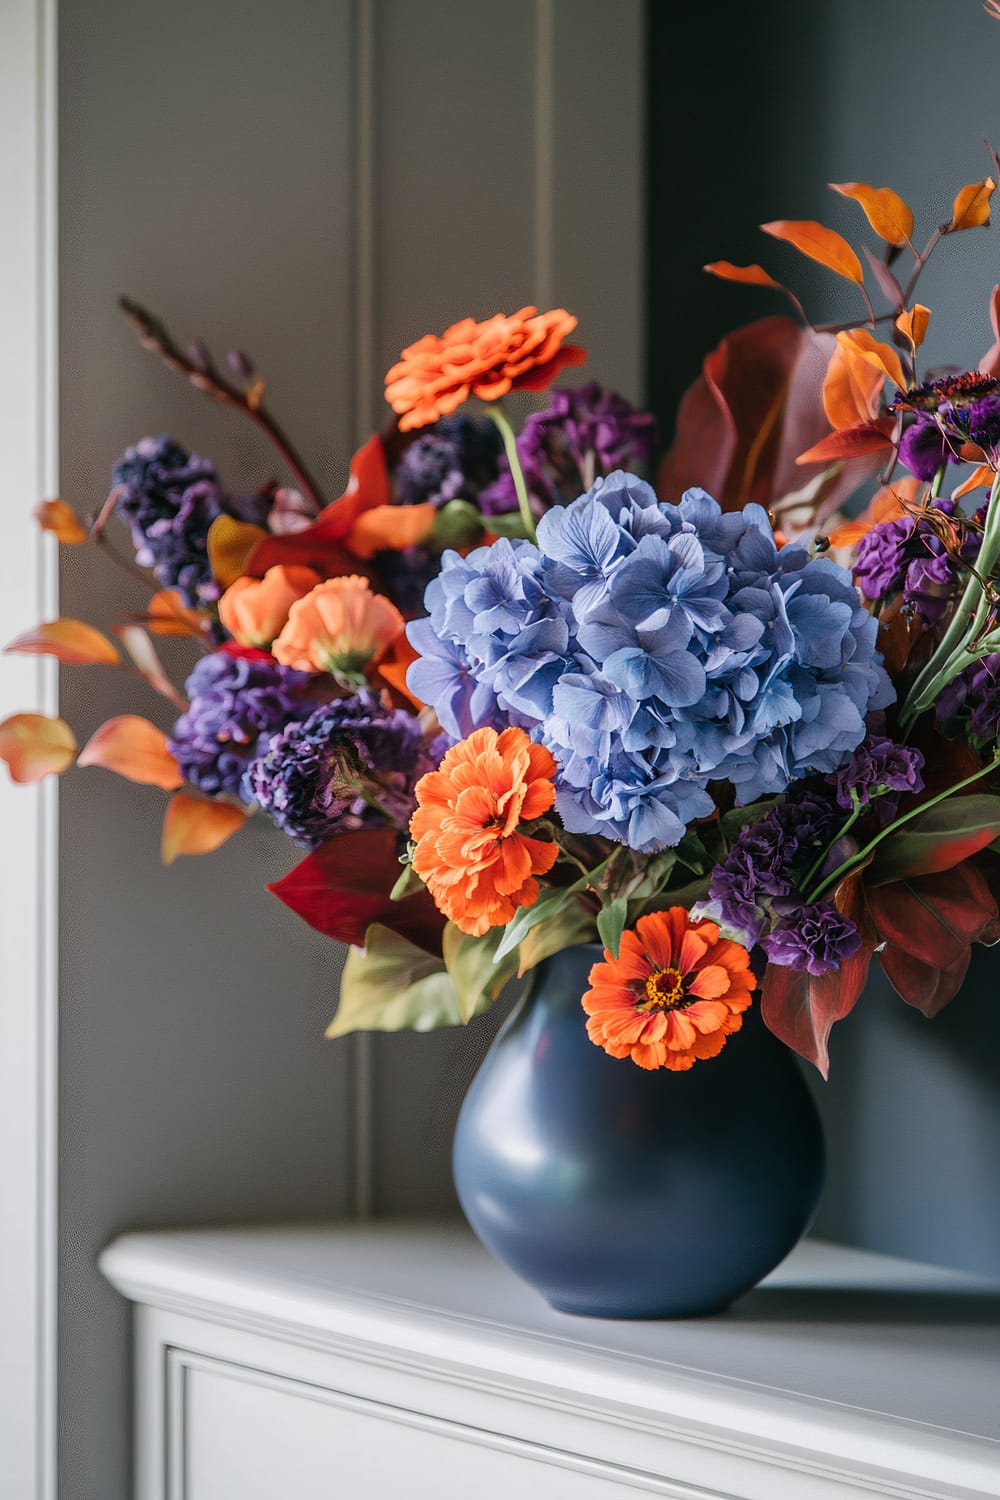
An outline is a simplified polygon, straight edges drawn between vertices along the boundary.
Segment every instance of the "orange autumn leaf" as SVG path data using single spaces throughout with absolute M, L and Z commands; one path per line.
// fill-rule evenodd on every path
M 914 503 L 921 484 L 915 477 L 907 475 L 892 484 L 881 487 L 874 495 L 863 513 L 856 519 L 845 523 L 830 533 L 828 539 L 830 546 L 836 548 L 854 545 L 876 525 L 887 521 L 900 519 L 910 514 L 908 507 Z
M 114 633 L 120 641 L 140 674 L 154 690 L 164 696 L 183 712 L 189 704 L 166 672 L 147 631 L 137 624 L 113 626 Z
M 235 580 L 243 575 L 247 561 L 255 549 L 269 534 L 261 527 L 237 520 L 227 515 L 216 517 L 209 528 L 207 538 L 207 552 L 213 576 L 223 590 L 228 588 Z
M 188 607 L 177 590 L 163 589 L 154 594 L 149 602 L 147 614 L 141 622 L 154 634 L 165 636 L 193 636 L 198 637 L 202 635 L 203 618 L 197 611 Z
M 763 232 L 791 245 L 805 255 L 830 269 L 839 275 L 863 287 L 864 278 L 861 263 L 851 246 L 841 235 L 815 221 L 792 221 L 780 220 L 760 225 Z
M 16 638 L 4 648 L 4 654 L 51 655 L 64 665 L 119 664 L 119 656 L 114 646 L 103 633 L 83 622 L 70 618 L 61 618 L 42 624 Z
M 363 512 L 358 516 L 346 538 L 348 551 L 368 562 L 378 551 L 393 550 L 401 551 L 408 547 L 420 545 L 431 532 L 437 513 L 437 507 L 431 503 L 410 505 L 381 505 Z
M 982 181 L 964 186 L 954 198 L 952 221 L 944 228 L 944 232 L 949 233 L 974 227 L 988 226 L 990 222 L 990 198 L 997 185 L 991 176 Z
M 827 184 L 830 188 L 841 195 L 857 202 L 865 214 L 871 227 L 878 236 L 892 246 L 902 246 L 908 242 L 914 228 L 914 219 L 912 211 L 902 198 L 891 188 L 877 188 L 865 183 L 855 182 Z
M 914 349 L 920 346 L 925 338 L 931 314 L 930 309 L 918 302 L 912 309 L 902 312 L 895 322 L 895 328 L 910 342 Z
M 838 343 L 841 347 L 853 349 L 863 359 L 880 371 L 901 390 L 907 389 L 907 383 L 898 354 L 891 346 L 878 340 L 865 328 L 856 328 L 836 335 Z
M 88 541 L 88 532 L 81 524 L 69 504 L 60 499 L 39 502 L 34 511 L 34 515 L 43 531 L 54 534 L 59 542 L 67 544 L 78 544 Z
M 225 802 L 207 800 L 182 790 L 176 792 L 168 804 L 164 819 L 161 850 L 163 864 L 170 865 L 179 855 L 198 855 L 213 852 L 245 823 L 248 815 L 244 809 Z
M 855 345 L 838 343 L 833 354 L 823 383 L 822 394 L 824 410 L 831 425 L 837 429 L 845 429 L 873 421 L 878 412 L 879 400 L 884 383 L 885 375 L 863 357 Z
M 76 754 L 77 742 L 72 729 L 61 719 L 34 713 L 17 713 L 0 722 L 0 759 L 6 762 L 12 780 L 19 784 L 34 784 L 50 774 L 60 775 L 72 764 Z
M 952 491 L 952 499 L 960 499 L 977 488 L 984 486 L 990 488 L 996 478 L 996 471 L 985 465 L 979 465 L 965 481 Z
M 406 679 L 408 669 L 421 655 L 409 641 L 405 634 L 401 634 L 393 643 L 390 654 L 379 663 L 375 669 L 378 676 L 396 692 L 420 711 L 425 707 L 423 701 L 410 691 Z
M 88 742 L 78 760 L 80 767 L 95 766 L 113 771 L 137 783 L 156 786 L 172 791 L 182 785 L 183 779 L 176 760 L 167 747 L 166 735 L 146 719 L 133 715 L 123 715 L 110 719 L 98 729 Z
M 704 265 L 703 270 L 723 280 L 744 284 L 764 286 L 780 290 L 785 289 L 758 264 L 739 266 L 725 260 L 721 260 Z
M 823 462 L 828 463 L 862 456 L 893 447 L 893 441 L 886 429 L 888 424 L 884 418 L 878 423 L 866 424 L 832 433 L 796 458 L 796 464 L 801 465 Z

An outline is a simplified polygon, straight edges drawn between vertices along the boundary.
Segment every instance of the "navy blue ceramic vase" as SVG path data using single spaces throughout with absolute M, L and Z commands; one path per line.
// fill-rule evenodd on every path
M 454 1142 L 453 1169 L 459 1200 L 472 1228 L 488 1249 L 561 1311 L 598 1317 L 638 1319 L 692 1317 L 721 1311 L 780 1263 L 806 1230 L 816 1209 L 824 1175 L 824 1146 L 818 1114 L 794 1056 L 764 1026 L 755 1003 L 718 1058 L 696 1063 L 689 1072 L 644 1071 L 628 1060 L 614 1060 L 589 1040 L 580 1001 L 601 948 L 588 944 L 563 951 L 538 966 L 534 984 L 507 1021 L 480 1067 L 461 1109 Z

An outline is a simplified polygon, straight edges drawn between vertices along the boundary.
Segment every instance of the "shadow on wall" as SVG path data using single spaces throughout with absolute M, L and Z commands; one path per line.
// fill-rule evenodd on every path
M 898 0 L 838 0 L 837 5 L 805 6 L 797 0 L 773 0 L 765 7 L 718 0 L 702 29 L 678 27 L 676 8 L 662 0 L 649 0 L 649 394 L 668 443 L 679 399 L 720 337 L 739 324 L 787 309 L 776 294 L 721 284 L 700 271 L 707 261 L 760 262 L 795 287 L 817 322 L 856 313 L 850 290 L 759 233 L 759 223 L 778 217 L 818 219 L 856 239 L 864 233 L 858 212 L 826 189 L 830 181 L 861 180 L 898 189 L 928 229 L 946 217 L 956 189 L 990 170 L 981 137 L 1000 139 L 995 77 L 1000 57 L 1000 27 L 975 0 L 919 8 Z M 829 1184 L 815 1231 L 832 1239 L 1000 1276 L 1000 1200 L 995 1189 L 1000 1123 L 997 1076 L 1000 1053 L 1000 954 L 979 949 L 960 996 L 933 1022 L 907 1007 L 880 977 L 872 982 L 853 1015 L 833 1030 L 831 1082 L 813 1077 L 829 1138 Z M 922 283 L 922 297 L 935 311 L 925 352 L 930 363 L 976 363 L 991 340 L 987 316 L 988 292 L 1000 278 L 995 228 L 944 244 Z M 907 120 L 933 115 L 934 130 L 896 126 L 896 105 L 904 95 Z M 944 55 L 956 63 L 946 76 L 939 66 Z

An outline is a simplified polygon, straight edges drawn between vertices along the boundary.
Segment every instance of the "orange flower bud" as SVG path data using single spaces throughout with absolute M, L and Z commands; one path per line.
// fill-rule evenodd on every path
M 285 626 L 292 604 L 306 595 L 320 582 L 320 575 L 306 566 L 277 565 L 267 570 L 262 579 L 240 577 L 225 591 L 219 602 L 219 615 L 226 630 L 241 645 L 266 649 Z
M 403 617 L 387 597 L 371 593 L 367 579 L 354 575 L 325 579 L 291 606 L 287 623 L 273 644 L 273 654 L 280 663 L 304 671 L 326 671 L 342 677 L 356 678 L 381 657 L 404 631 Z

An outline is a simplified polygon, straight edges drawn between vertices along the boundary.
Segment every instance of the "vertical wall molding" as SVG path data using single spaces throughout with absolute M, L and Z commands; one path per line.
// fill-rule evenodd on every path
M 555 295 L 554 280 L 555 132 L 555 0 L 536 0 L 536 42 L 534 88 L 535 97 L 534 194 L 536 296 L 542 310 L 552 307 Z
M 376 277 L 375 238 L 375 0 L 353 0 L 353 156 L 354 186 L 352 210 L 354 215 L 353 258 L 354 306 L 353 350 L 355 374 L 353 426 L 353 442 L 361 445 L 377 425 L 374 409 L 375 375 L 375 293 Z M 354 1036 L 351 1049 L 353 1212 L 357 1219 L 371 1218 L 374 1204 L 374 1052 L 371 1035 L 363 1032 Z
M 3 979 L 0 1012 L 0 1196 L 5 1212 L 0 1248 L 0 1493 L 23 1500 L 55 1500 L 56 1387 L 57 1137 L 56 873 L 57 799 L 52 781 L 36 789 L 14 787 L 1 777 L 0 814 L 4 835 L 0 867 L 0 969 Z M 6 0 L 0 11 L 0 179 L 4 186 L 4 214 L 0 229 L 0 326 L 4 330 L 5 358 L 0 367 L 0 444 L 4 453 L 6 509 L 0 572 L 0 640 L 59 612 L 55 546 L 39 535 L 31 514 L 33 500 L 57 493 L 56 27 L 55 0 Z M 22 710 L 57 712 L 57 679 L 50 662 L 8 660 L 0 687 L 0 717 Z

